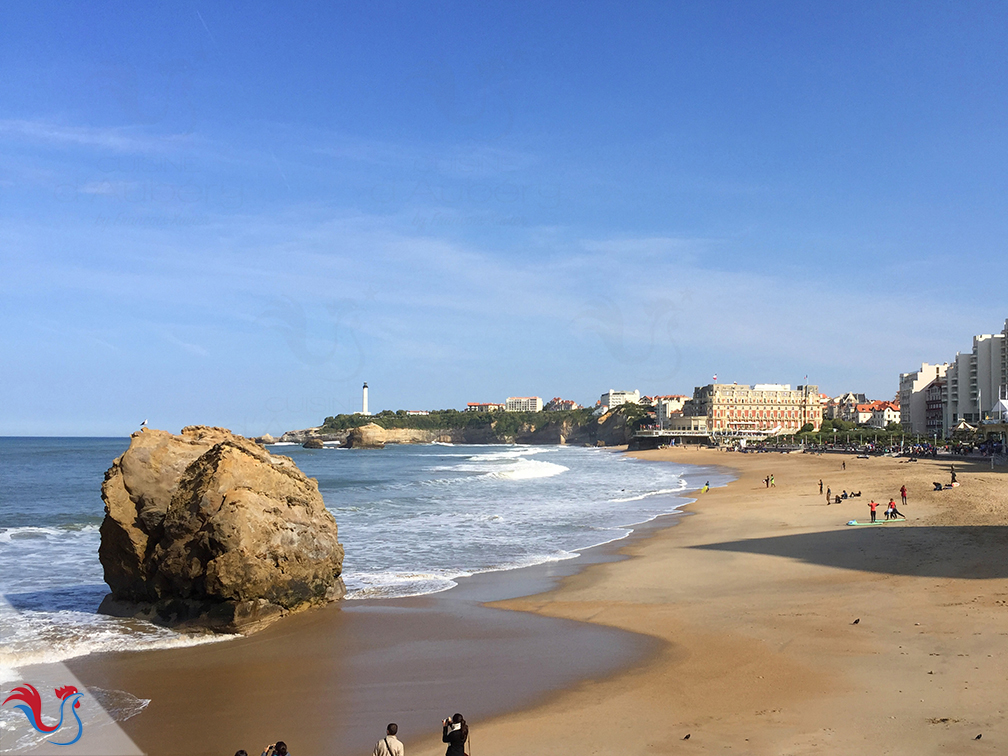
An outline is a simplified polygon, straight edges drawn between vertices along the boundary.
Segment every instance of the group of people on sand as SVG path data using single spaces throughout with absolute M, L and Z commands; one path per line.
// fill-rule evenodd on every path
M 902 512 L 899 511 L 895 502 L 894 497 L 891 497 L 889 502 L 884 511 L 885 520 L 895 520 L 901 517 L 906 519 Z M 861 491 L 848 493 L 845 489 L 840 495 L 836 495 L 835 499 L 835 503 L 838 504 L 843 500 L 850 498 L 857 498 L 861 496 Z M 876 513 L 879 504 L 872 499 L 868 503 L 870 509 L 871 523 L 877 522 Z M 903 484 L 900 489 L 901 501 L 901 506 L 906 506 L 907 502 L 907 488 Z M 825 497 L 827 505 L 834 503 L 831 498 L 832 492 L 830 488 L 826 487 Z M 822 495 L 824 485 L 821 479 L 819 481 L 819 491 Z
M 894 499 L 890 497 L 890 501 L 886 507 L 884 514 L 886 520 L 894 520 L 900 517 L 906 519 L 904 515 L 897 509 Z M 876 510 L 879 504 L 872 500 L 869 503 L 872 524 L 876 522 Z
M 461 713 L 455 713 L 452 717 L 446 718 L 442 721 L 443 731 L 443 742 L 448 744 L 445 756 L 466 756 L 466 744 L 469 739 L 469 727 Z M 385 737 L 378 741 L 371 756 L 404 756 L 404 745 L 397 739 L 398 727 L 396 723 L 391 723 L 387 725 Z M 287 745 L 282 740 L 269 745 L 262 751 L 262 756 L 289 756 Z M 249 756 L 245 750 L 238 750 L 234 756 Z

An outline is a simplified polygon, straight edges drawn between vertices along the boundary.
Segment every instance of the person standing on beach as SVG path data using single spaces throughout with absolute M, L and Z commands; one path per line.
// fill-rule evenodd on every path
M 904 507 L 907 503 L 907 489 L 905 485 L 902 485 L 900 490 L 901 498 L 901 502 Z
M 844 472 L 846 468 L 845 465 L 845 461 L 842 461 L 842 469 Z
M 463 717 L 460 713 L 456 713 L 450 718 L 443 719 L 443 742 L 449 744 L 446 752 L 446 756 L 466 756 L 465 751 L 465 744 L 469 736 L 469 728 Z
M 871 516 L 871 522 L 874 523 L 876 522 L 876 511 L 878 504 L 874 500 L 870 500 L 869 504 Z
M 769 477 L 769 487 L 775 487 L 775 481 L 774 476 L 772 473 Z
M 823 493 L 823 482 L 820 478 L 819 483 L 819 490 L 821 496 Z
M 404 746 L 396 737 L 398 728 L 396 723 L 390 723 L 387 727 L 386 736 L 376 744 L 372 756 L 404 756 Z
M 825 496 L 827 505 L 831 504 L 830 503 L 831 488 L 827 487 L 826 494 Z

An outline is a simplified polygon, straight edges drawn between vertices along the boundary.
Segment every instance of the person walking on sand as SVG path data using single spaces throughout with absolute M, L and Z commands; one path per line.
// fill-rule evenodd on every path
M 827 486 L 826 494 L 825 496 L 827 505 L 831 504 L 830 498 L 831 500 L 831 489 Z
M 845 461 L 842 461 L 842 469 L 844 472 L 846 468 L 845 465 Z
M 878 504 L 874 500 L 870 500 L 869 504 L 871 516 L 871 523 L 876 523 L 876 511 Z
M 889 504 L 889 509 L 892 519 L 896 519 L 897 516 L 902 517 L 906 520 L 905 515 L 898 511 L 895 503 L 893 498 L 891 498 Z
M 449 744 L 446 752 L 446 756 L 466 756 L 465 751 L 465 744 L 469 736 L 469 728 L 463 717 L 460 713 L 456 713 L 450 718 L 443 719 L 443 742 Z
M 396 737 L 398 728 L 396 723 L 391 723 L 387 726 L 386 737 L 378 741 L 373 752 L 372 756 L 404 756 L 404 746 Z
M 819 483 L 819 490 L 821 496 L 823 493 L 823 482 L 820 478 Z
M 901 498 L 901 502 L 904 507 L 907 503 L 907 489 L 905 485 L 902 485 L 900 490 Z
M 775 487 L 775 479 L 773 474 L 772 473 L 769 477 L 769 487 Z

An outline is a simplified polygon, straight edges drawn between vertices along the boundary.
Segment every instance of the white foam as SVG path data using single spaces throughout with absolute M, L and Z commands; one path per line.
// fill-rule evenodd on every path
M 489 473 L 489 476 L 499 480 L 528 480 L 551 477 L 570 470 L 566 466 L 554 463 L 528 459 L 519 458 L 510 469 L 500 470 Z
M 659 489 L 657 490 L 644 492 L 640 494 L 623 498 L 615 498 L 608 500 L 614 503 L 624 503 L 634 501 L 639 501 L 651 497 L 665 495 L 676 494 L 682 491 L 682 486 L 674 489 Z
M 178 633 L 146 622 L 71 611 L 42 612 L 38 611 L 18 612 L 4 602 L 0 616 L 0 637 L 4 637 L 4 644 L 0 648 L 0 669 L 15 670 L 30 665 L 55 663 L 95 653 L 177 648 L 226 641 L 240 636 L 232 635 L 194 634 Z

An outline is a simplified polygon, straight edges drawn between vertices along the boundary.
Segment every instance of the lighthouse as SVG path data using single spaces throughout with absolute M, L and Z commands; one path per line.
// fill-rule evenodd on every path
M 370 414 L 368 408 L 368 384 L 364 381 L 362 392 L 362 414 L 366 416 Z

